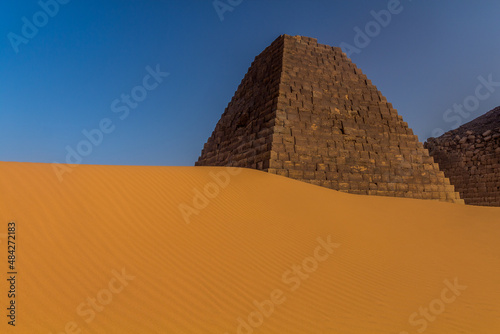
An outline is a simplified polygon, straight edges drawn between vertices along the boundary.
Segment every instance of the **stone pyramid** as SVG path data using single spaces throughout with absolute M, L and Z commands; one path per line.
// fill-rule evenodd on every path
M 318 44 L 316 39 L 307 37 L 282 35 L 256 57 L 203 149 L 196 166 L 237 166 L 257 169 L 345 192 L 359 194 L 404 197 L 463 203 L 458 194 L 407 124 L 381 93 L 339 48 Z
M 448 132 L 437 138 L 430 137 L 424 145 L 429 150 L 431 155 L 440 165 L 442 170 L 461 195 L 467 205 L 494 206 L 500 207 L 500 106 L 483 115 L 455 129 Z

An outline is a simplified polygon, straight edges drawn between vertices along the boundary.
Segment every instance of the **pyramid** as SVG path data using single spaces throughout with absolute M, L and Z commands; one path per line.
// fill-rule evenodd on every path
M 439 164 L 445 174 L 467 204 L 485 206 L 495 206 L 500 207 L 500 106 L 483 115 L 455 129 L 448 132 L 437 138 L 430 137 L 423 146 L 429 149 L 431 155 Z
M 341 191 L 356 194 L 389 196 L 440 200 L 450 202 L 463 203 L 458 194 L 425 148 L 395 109 L 340 48 L 319 44 L 315 38 L 281 35 L 254 60 L 203 149 L 195 166 L 229 166 L 253 168 Z

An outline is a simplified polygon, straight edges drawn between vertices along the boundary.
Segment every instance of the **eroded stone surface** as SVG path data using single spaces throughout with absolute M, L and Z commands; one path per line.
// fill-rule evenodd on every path
M 437 138 L 430 137 L 424 145 L 429 151 L 464 200 L 466 204 L 486 206 L 500 206 L 500 107 L 498 107 L 468 123 Z
M 394 108 L 354 63 L 338 48 L 316 43 L 316 39 L 307 37 L 282 35 L 256 57 L 206 144 L 196 165 L 233 166 L 253 168 L 349 193 L 429 199 L 463 203 L 458 194 L 425 148 Z

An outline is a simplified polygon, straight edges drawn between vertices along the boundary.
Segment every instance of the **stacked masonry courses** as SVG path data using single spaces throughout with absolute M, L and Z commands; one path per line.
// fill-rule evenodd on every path
M 500 206 L 500 106 L 480 117 L 454 130 L 448 132 L 438 138 L 429 138 L 425 145 L 446 175 L 467 204 L 485 206 Z
M 407 124 L 387 100 L 338 47 L 318 44 L 316 39 L 306 37 L 282 35 L 256 57 L 203 149 L 196 166 L 233 166 L 253 168 L 345 192 L 360 194 L 430 199 L 463 203 L 458 194 Z

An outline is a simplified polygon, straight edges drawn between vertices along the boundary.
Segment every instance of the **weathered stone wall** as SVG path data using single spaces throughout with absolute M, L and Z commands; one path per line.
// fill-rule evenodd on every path
M 464 200 L 466 204 L 485 206 L 500 206 L 500 106 L 479 118 L 457 129 L 448 132 L 438 138 L 429 138 L 425 145 L 446 175 Z
M 440 200 L 452 202 L 462 202 L 453 187 L 407 125 L 377 89 L 347 57 L 340 48 L 319 44 L 312 38 L 282 35 L 273 44 L 281 49 L 280 57 L 274 57 L 280 60 L 279 79 L 275 80 L 275 72 L 270 73 L 274 87 L 271 106 L 273 111 L 264 113 L 275 119 L 265 124 L 272 124 L 270 141 L 271 146 L 261 165 L 250 165 L 240 158 L 246 157 L 248 142 L 238 153 L 242 156 L 234 156 L 233 165 L 256 168 L 314 184 L 350 193 Z M 218 127 L 206 145 L 196 165 L 228 165 L 227 160 L 209 161 L 210 157 L 218 154 L 212 143 L 224 128 Z M 251 84 L 270 87 L 268 79 Z M 248 115 L 262 112 L 246 105 Z M 254 63 L 249 73 L 259 64 Z M 257 59 L 268 52 L 267 48 Z M 250 156 L 257 154 L 253 151 Z
M 270 157 L 273 127 L 275 123 L 275 113 L 279 90 L 279 83 L 281 75 L 283 48 L 283 39 L 278 38 L 258 56 L 255 59 L 228 105 L 203 149 L 196 166 L 231 166 L 264 169 L 268 167 Z

